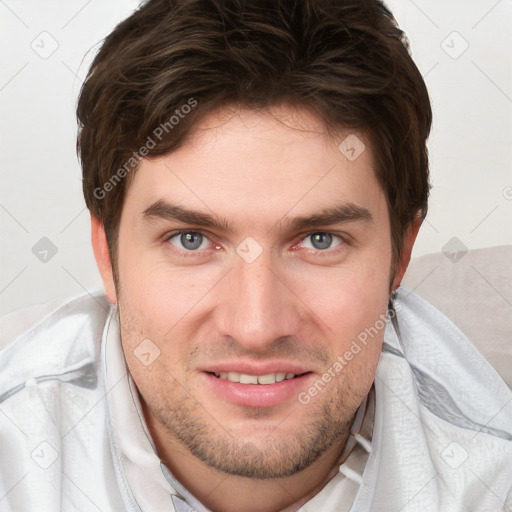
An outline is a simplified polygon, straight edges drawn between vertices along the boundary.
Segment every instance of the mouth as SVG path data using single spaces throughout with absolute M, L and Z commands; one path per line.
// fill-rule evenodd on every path
M 295 406 L 300 392 L 307 388 L 314 375 L 312 371 L 289 372 L 280 372 L 244 373 L 232 371 L 222 371 L 203 371 L 202 375 L 206 380 L 207 389 L 214 394 L 216 398 L 237 406 L 255 408 L 268 408 L 291 403 Z
M 301 374 L 278 372 L 280 373 L 269 373 L 262 375 L 252 375 L 234 372 L 209 372 L 217 378 L 240 384 L 247 384 L 270 385 L 300 377 L 311 372 L 306 372 Z

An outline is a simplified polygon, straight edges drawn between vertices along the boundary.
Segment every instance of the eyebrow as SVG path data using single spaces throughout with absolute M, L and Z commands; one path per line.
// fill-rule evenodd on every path
M 348 203 L 329 208 L 325 208 L 318 212 L 305 216 L 300 216 L 281 220 L 277 223 L 286 231 L 297 231 L 309 228 L 314 228 L 349 222 L 358 222 L 373 223 L 373 217 L 369 210 L 353 203 Z M 235 232 L 234 226 L 228 219 L 193 210 L 188 209 L 175 205 L 163 200 L 158 200 L 142 212 L 144 220 L 151 221 L 159 220 L 174 221 L 215 229 L 225 232 Z

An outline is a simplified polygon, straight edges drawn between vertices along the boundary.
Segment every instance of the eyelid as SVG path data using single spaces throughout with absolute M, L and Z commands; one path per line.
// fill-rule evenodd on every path
M 199 229 L 183 229 L 183 228 L 166 233 L 162 238 L 162 242 L 168 242 L 176 251 L 187 255 L 200 254 L 204 251 L 210 250 L 212 249 L 205 249 L 197 250 L 193 251 L 180 249 L 169 242 L 171 239 L 185 233 L 195 233 L 199 234 L 208 240 L 212 244 L 216 243 L 212 239 L 210 234 L 203 231 Z
M 299 235 L 301 238 L 301 240 L 305 238 L 314 234 L 322 233 L 329 234 L 335 236 L 337 236 L 343 239 L 351 239 L 350 235 L 348 235 L 348 233 L 343 232 L 333 231 L 326 229 L 315 229 L 317 230 L 312 230 L 304 233 L 304 234 Z
M 292 247 L 296 247 L 307 238 L 312 235 L 321 233 L 324 234 L 329 234 L 340 239 L 340 243 L 332 248 L 322 250 L 318 249 L 314 249 L 306 248 L 309 252 L 313 251 L 318 254 L 324 254 L 326 255 L 335 253 L 337 249 L 344 245 L 348 245 L 352 244 L 352 237 L 345 233 L 341 233 L 327 230 L 316 230 L 310 231 L 300 235 L 300 239 L 295 243 L 294 243 Z
M 322 254 L 328 255 L 336 252 L 337 248 L 344 245 L 349 245 L 353 242 L 352 237 L 346 233 L 341 233 L 332 231 L 317 229 L 300 234 L 298 240 L 292 244 L 292 249 L 299 245 L 302 241 L 312 235 L 320 233 L 326 233 L 338 238 L 342 241 L 337 245 L 335 247 L 323 250 L 313 249 L 306 248 L 310 252 L 314 252 L 321 255 Z M 181 228 L 167 233 L 162 237 L 162 241 L 169 242 L 171 238 L 173 238 L 184 233 L 197 233 L 209 240 L 211 244 L 217 243 L 213 241 L 210 234 L 200 229 L 185 229 Z M 213 250 L 211 248 L 192 251 L 180 249 L 172 244 L 169 245 L 173 245 L 174 250 L 182 254 L 187 255 L 201 254 L 205 251 Z

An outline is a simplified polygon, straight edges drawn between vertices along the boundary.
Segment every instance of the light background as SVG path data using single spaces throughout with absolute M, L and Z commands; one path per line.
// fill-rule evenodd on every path
M 89 242 L 89 219 L 81 191 L 81 175 L 75 152 L 76 126 L 74 108 L 81 82 L 101 40 L 139 4 L 136 0 L 0 0 L 0 156 L 0 233 L 0 314 L 58 297 L 71 296 L 102 288 Z M 392 0 L 387 2 L 410 41 L 413 57 L 424 76 L 431 95 L 434 112 L 434 128 L 429 144 L 433 187 L 429 213 L 414 250 L 415 257 L 430 253 L 512 244 L 512 158 L 512 30 L 512 0 Z

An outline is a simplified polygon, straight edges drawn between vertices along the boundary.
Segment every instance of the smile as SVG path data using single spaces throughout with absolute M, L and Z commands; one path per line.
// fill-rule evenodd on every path
M 273 407 L 286 403 L 295 403 L 299 393 L 305 390 L 315 375 L 310 371 L 303 372 L 297 369 L 297 373 L 291 372 L 282 372 L 256 371 L 252 374 L 216 369 L 212 371 L 203 371 L 202 374 L 206 385 L 215 396 L 220 399 L 242 407 L 265 408 Z
M 272 373 L 261 375 L 251 375 L 234 372 L 222 372 L 213 374 L 217 377 L 221 379 L 236 383 L 245 384 L 255 384 L 268 385 L 292 379 L 296 376 L 295 373 Z

